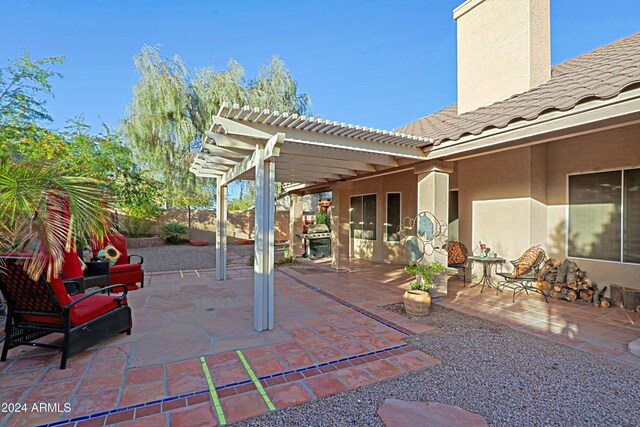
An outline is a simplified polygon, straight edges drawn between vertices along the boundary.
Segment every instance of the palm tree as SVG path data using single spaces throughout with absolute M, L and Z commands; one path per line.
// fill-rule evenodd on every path
M 10 158 L 0 161 L 0 252 L 26 252 L 35 254 L 30 261 L 25 263 L 25 269 L 32 278 L 36 279 L 46 270 L 47 277 L 54 277 L 61 273 L 64 252 L 69 250 L 76 239 L 87 242 L 92 237 L 100 239 L 111 230 L 110 207 L 110 198 L 100 187 L 100 181 L 86 177 L 66 176 L 60 167 L 44 163 L 34 164 L 18 162 Z

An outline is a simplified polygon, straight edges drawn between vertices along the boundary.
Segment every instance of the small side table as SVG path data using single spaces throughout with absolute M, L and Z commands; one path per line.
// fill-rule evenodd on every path
M 483 268 L 483 275 L 479 281 L 471 286 L 469 287 L 480 285 L 482 286 L 481 293 L 483 292 L 485 285 L 489 288 L 496 287 L 493 281 L 492 276 L 492 266 L 502 264 L 506 262 L 505 258 L 497 257 L 489 257 L 473 256 L 469 256 L 468 259 L 474 262 L 478 262 L 482 264 Z
M 103 288 L 109 286 L 110 282 L 109 269 L 110 263 L 106 261 L 92 261 L 84 263 L 88 266 L 84 276 L 86 288 L 96 287 Z

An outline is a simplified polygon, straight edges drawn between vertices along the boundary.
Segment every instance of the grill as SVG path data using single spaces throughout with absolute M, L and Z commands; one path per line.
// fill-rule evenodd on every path
M 323 224 L 309 224 L 304 226 L 305 233 L 297 234 L 297 236 L 303 239 L 305 244 L 305 252 L 303 256 L 313 259 L 330 255 L 331 237 L 330 231 L 327 225 Z

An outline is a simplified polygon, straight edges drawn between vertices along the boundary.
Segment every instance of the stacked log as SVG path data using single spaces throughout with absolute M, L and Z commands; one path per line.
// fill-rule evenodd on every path
M 538 282 L 535 286 L 544 294 L 554 298 L 568 300 L 566 301 L 584 300 L 591 303 L 595 306 L 600 306 L 605 308 L 609 307 L 613 304 L 610 299 L 604 296 L 607 287 L 600 289 L 597 283 L 589 278 L 586 271 L 580 269 L 577 264 L 573 261 L 566 259 L 561 262 L 551 258 L 544 262 L 537 275 Z

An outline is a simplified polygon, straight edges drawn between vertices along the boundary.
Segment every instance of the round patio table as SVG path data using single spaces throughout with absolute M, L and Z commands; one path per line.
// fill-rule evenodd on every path
M 478 285 L 482 285 L 481 294 L 483 291 L 485 286 L 489 287 L 487 288 L 497 287 L 494 283 L 492 277 L 492 266 L 502 264 L 507 261 L 504 258 L 498 257 L 469 256 L 468 259 L 474 262 L 478 262 L 482 264 L 483 268 L 483 274 L 480 280 L 476 283 L 469 287 L 473 287 Z

